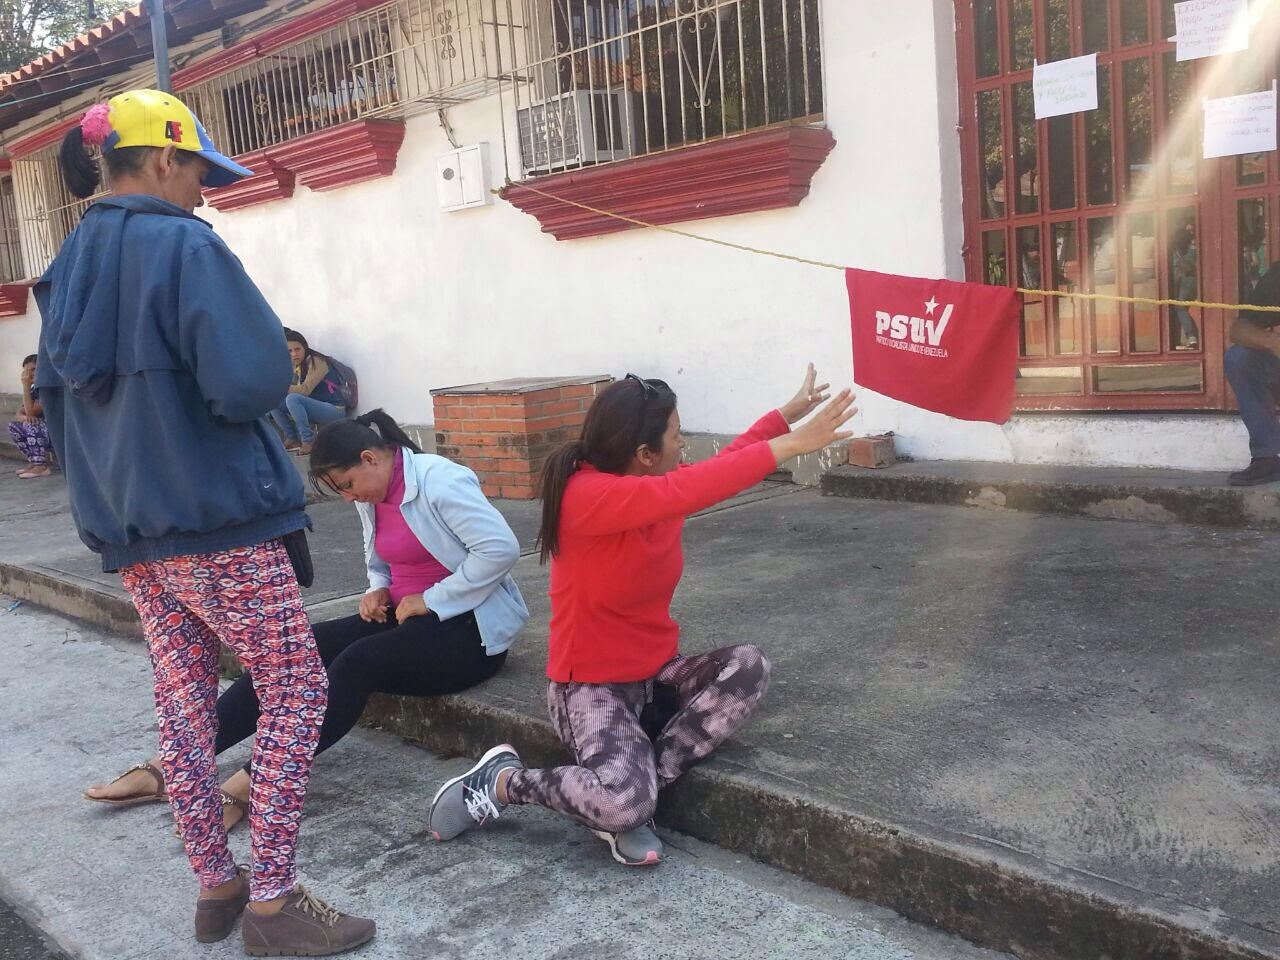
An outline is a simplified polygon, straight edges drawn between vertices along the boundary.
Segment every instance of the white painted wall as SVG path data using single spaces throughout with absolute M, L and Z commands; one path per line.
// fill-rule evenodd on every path
M 441 213 L 432 188 L 435 158 L 449 146 L 433 115 L 411 119 L 395 176 L 323 194 L 300 190 L 292 200 L 211 217 L 289 325 L 302 329 L 315 344 L 358 367 L 363 404 L 384 405 L 404 420 L 430 419 L 430 387 L 518 375 L 636 371 L 666 378 L 682 397 L 682 417 L 696 430 L 733 431 L 793 393 L 806 360 L 815 359 L 834 382 L 848 382 L 852 375 L 846 296 L 840 273 L 743 254 L 666 235 L 634 231 L 605 238 L 559 242 L 541 233 L 537 221 L 500 202 L 487 209 Z M 829 3 L 825 6 L 827 118 L 838 142 L 800 208 L 696 223 L 694 228 L 709 235 L 830 261 L 923 275 L 958 274 L 961 231 L 951 3 L 947 0 L 904 0 L 889 19 L 866 4 Z M 449 118 L 460 142 L 491 141 L 501 169 L 499 103 L 493 99 L 452 109 Z
M 847 299 L 841 273 L 760 257 L 658 233 L 633 231 L 604 238 L 559 242 L 541 233 L 536 221 L 505 204 L 454 213 L 437 209 L 434 185 L 435 160 L 450 147 L 433 114 L 411 119 L 394 176 L 319 194 L 300 187 L 293 199 L 210 217 L 288 325 L 302 330 L 316 347 L 354 365 L 360 377 L 362 407 L 383 406 L 404 422 L 431 421 L 430 388 L 514 376 L 636 372 L 669 380 L 680 396 L 682 419 L 691 430 L 731 433 L 790 396 L 808 359 L 838 386 L 852 378 Z M 798 208 L 694 223 L 690 228 L 707 235 L 833 262 L 920 276 L 963 277 L 953 0 L 897 0 L 890 18 L 879 5 L 828 0 L 824 5 L 827 118 L 838 144 L 814 179 L 811 194 Z M 1005 427 L 961 423 L 864 393 L 858 430 L 896 432 L 900 450 L 915 457 L 1213 468 L 1244 460 L 1243 429 L 1229 417 L 1021 416 Z M 460 143 L 490 141 L 502 177 L 499 102 L 493 98 L 451 109 L 449 117 Z M 17 361 L 35 338 L 34 320 L 0 320 L 0 391 L 17 388 Z
M 28 355 L 36 352 L 40 325 L 39 315 L 33 300 L 29 299 L 28 311 L 25 316 L 0 318 L 0 392 L 15 393 L 20 392 L 21 361 Z

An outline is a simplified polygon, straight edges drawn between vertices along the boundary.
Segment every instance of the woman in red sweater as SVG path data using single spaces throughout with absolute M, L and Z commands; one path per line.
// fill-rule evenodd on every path
M 694 465 L 679 464 L 684 446 L 674 392 L 664 382 L 629 376 L 600 392 L 587 415 L 580 439 L 554 454 L 543 469 L 540 541 L 543 561 L 551 560 L 548 710 L 562 740 L 574 753 L 578 765 L 536 770 L 525 769 L 513 747 L 504 743 L 488 751 L 474 768 L 442 785 L 431 805 L 431 832 L 443 841 L 493 817 L 507 804 L 535 803 L 576 817 L 609 843 L 614 859 L 631 866 L 659 862 L 662 847 L 650 824 L 659 791 L 713 751 L 747 719 L 767 690 L 770 664 L 758 648 L 742 644 L 688 657 L 678 655 L 679 629 L 668 608 L 683 568 L 681 536 L 685 517 L 755 485 L 788 460 L 851 436 L 840 429 L 855 413 L 851 391 L 844 390 L 794 433 L 789 428 L 828 399 L 810 364 L 801 391 L 780 409 L 769 412 L 716 457 Z

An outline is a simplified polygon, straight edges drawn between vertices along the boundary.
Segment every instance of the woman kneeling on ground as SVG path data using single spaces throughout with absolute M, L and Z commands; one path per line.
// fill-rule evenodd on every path
M 344 386 L 325 356 L 311 349 L 303 335 L 285 327 L 286 341 L 294 367 L 294 378 L 283 404 L 269 414 L 271 420 L 284 436 L 286 450 L 307 454 L 312 451 L 314 427 L 342 419 L 346 412 L 347 399 Z
M 373 692 L 426 697 L 460 692 L 493 676 L 504 663 L 507 651 L 529 616 L 510 572 L 519 557 L 519 544 L 504 518 L 485 497 L 473 472 L 442 457 L 422 453 L 387 414 L 378 409 L 351 421 L 336 422 L 320 430 L 311 455 L 312 485 L 323 485 L 356 504 L 362 522 L 369 588 L 361 600 L 359 614 L 313 625 L 316 641 L 328 675 L 328 702 L 316 753 L 331 747 L 354 726 Z M 259 707 L 249 674 L 242 675 L 217 699 L 217 753 L 246 739 L 255 729 Z M 123 806 L 165 800 L 164 781 L 154 756 L 105 786 L 92 786 L 85 794 L 88 799 Z M 229 828 L 243 818 L 251 787 L 248 763 L 223 784 L 224 821 Z
M 432 802 L 430 828 L 436 839 L 447 840 L 495 816 L 508 804 L 536 804 L 574 816 L 607 842 L 616 861 L 632 866 L 659 862 L 662 847 L 651 826 L 659 791 L 713 751 L 742 725 L 767 691 L 770 666 L 758 647 L 736 645 L 694 656 L 678 655 L 678 627 L 668 609 L 683 566 L 681 538 L 684 519 L 761 481 L 784 462 L 851 436 L 839 430 L 854 414 L 851 390 L 842 391 L 809 422 L 792 433 L 788 429 L 827 399 L 810 366 L 799 394 L 778 410 L 771 411 L 719 455 L 696 465 L 679 465 L 684 444 L 674 394 L 665 382 L 628 377 L 602 390 L 587 414 L 580 440 L 561 449 L 547 462 L 542 477 L 543 512 L 539 537 L 543 562 L 551 558 L 548 711 L 562 741 L 575 754 L 576 766 L 526 770 L 514 748 L 504 743 L 489 750 L 474 768 L 442 785 Z

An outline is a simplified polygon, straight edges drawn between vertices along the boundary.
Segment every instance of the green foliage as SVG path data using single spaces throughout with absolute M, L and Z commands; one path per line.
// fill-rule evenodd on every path
M 0 73 L 11 72 L 50 50 L 54 49 L 132 5 L 128 0 L 0 0 Z

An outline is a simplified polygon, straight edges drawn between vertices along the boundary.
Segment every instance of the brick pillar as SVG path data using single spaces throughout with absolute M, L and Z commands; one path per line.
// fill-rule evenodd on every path
M 434 409 L 437 453 L 470 467 L 479 477 L 486 496 L 532 500 L 544 461 L 548 455 L 563 443 L 577 438 L 587 410 L 596 394 L 613 379 L 605 375 L 573 378 L 521 378 L 443 388 L 431 391 Z

